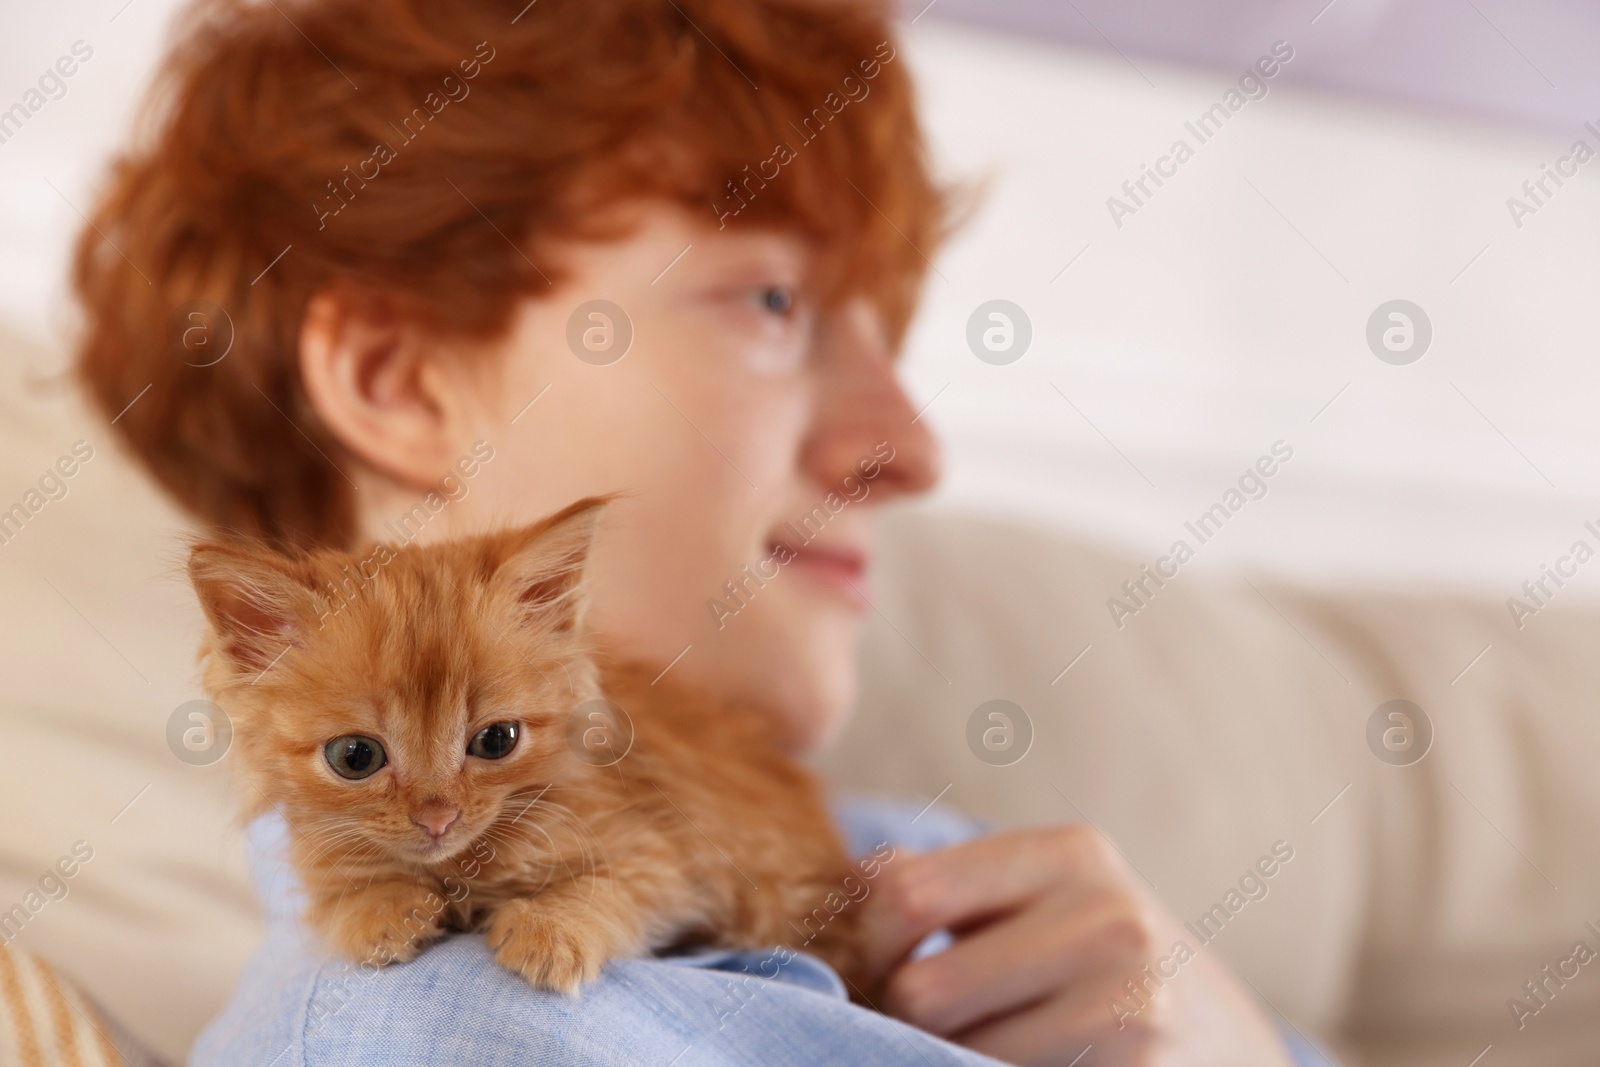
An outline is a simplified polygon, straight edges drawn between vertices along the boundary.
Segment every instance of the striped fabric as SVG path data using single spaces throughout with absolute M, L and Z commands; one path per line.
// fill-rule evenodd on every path
M 41 960 L 17 949 L 0 946 L 0 1064 L 19 1067 L 130 1067 L 147 1061 L 121 1055 L 101 1014 L 77 988 Z

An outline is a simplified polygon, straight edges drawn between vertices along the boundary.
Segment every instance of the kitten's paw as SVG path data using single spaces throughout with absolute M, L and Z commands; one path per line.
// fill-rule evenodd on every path
M 541 906 L 537 900 L 515 899 L 500 905 L 488 923 L 486 931 L 487 942 L 501 965 L 521 975 L 534 987 L 576 996 L 582 985 L 596 979 L 608 954 L 604 938 L 590 925 L 577 921 L 563 909 Z
M 428 943 L 442 934 L 437 913 L 429 908 L 427 897 L 406 886 L 392 891 L 372 890 L 358 895 L 352 894 L 339 903 L 312 915 L 311 920 L 334 950 L 353 961 L 378 965 L 412 960 Z

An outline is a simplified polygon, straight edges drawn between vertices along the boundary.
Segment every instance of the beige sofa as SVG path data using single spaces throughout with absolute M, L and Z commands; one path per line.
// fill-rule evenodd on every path
M 1600 728 L 1591 719 L 1600 613 L 1548 608 L 1519 633 L 1502 604 L 1363 590 L 1299 591 L 1259 578 L 1208 584 L 1185 573 L 1165 585 L 1119 630 L 1104 603 L 1139 566 L 1064 534 L 933 512 L 905 512 L 888 525 L 875 578 L 862 714 L 826 762 L 841 783 L 956 807 L 1003 822 L 1091 820 L 1185 921 L 1213 914 L 1210 943 L 1300 1027 L 1330 1036 L 1355 1064 L 1464 1067 L 1492 1043 L 1488 1064 L 1589 1064 L 1600 1041 L 1600 975 L 1585 965 L 1518 1028 L 1506 1003 L 1547 964 L 1559 968 L 1600 915 L 1600 863 L 1593 848 L 1600 811 Z M 176 572 L 179 517 L 60 386 L 31 380 L 58 369 L 47 356 L 11 340 L 0 344 L 0 513 L 20 503 L 29 514 L 0 529 L 5 697 L 0 707 L 0 911 L 25 904 L 13 944 L 45 956 L 155 1052 L 175 1063 L 229 989 L 259 933 L 222 764 L 196 767 L 173 756 L 166 734 L 175 709 L 193 697 L 198 614 Z M 1436 729 L 1430 752 L 1411 767 L 1380 762 L 1365 740 L 1373 709 L 1395 697 L 1417 702 Z M 967 741 L 972 712 L 991 698 L 1013 701 L 1033 725 L 1032 747 L 1009 767 L 981 761 Z M 1227 893 L 1280 841 L 1294 856 L 1234 913 Z M 94 454 L 65 477 L 40 482 L 81 440 Z

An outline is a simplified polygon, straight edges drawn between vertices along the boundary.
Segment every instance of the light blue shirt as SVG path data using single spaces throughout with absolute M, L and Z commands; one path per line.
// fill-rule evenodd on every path
M 330 957 L 297 921 L 303 898 L 284 856 L 285 826 L 275 815 L 256 821 L 250 833 L 253 872 L 268 913 L 268 938 L 249 963 L 228 1007 L 204 1032 L 191 1053 L 191 1067 L 369 1067 L 411 1065 L 657 1067 L 813 1067 L 820 1064 L 872 1064 L 887 1067 L 975 1067 L 998 1062 L 851 1003 L 841 980 L 819 959 L 800 953 L 780 965 L 774 951 L 707 951 L 674 957 L 615 960 L 576 999 L 540 992 L 495 963 L 481 935 L 462 934 L 438 942 L 409 963 L 370 969 Z M 895 805 L 857 803 L 841 810 L 841 825 L 856 855 L 865 855 L 881 842 L 923 851 L 976 837 L 982 828 L 958 816 Z M 1289 1045 L 1301 1067 L 1332 1064 L 1332 1060 L 1289 1033 Z

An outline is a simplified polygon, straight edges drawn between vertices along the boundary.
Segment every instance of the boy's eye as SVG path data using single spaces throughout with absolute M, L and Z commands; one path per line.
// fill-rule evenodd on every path
M 795 301 L 795 295 L 793 289 L 787 286 L 769 286 L 757 290 L 755 297 L 758 304 L 762 309 L 772 314 L 787 315 L 792 311 Z
M 327 743 L 324 749 L 325 757 L 330 767 L 343 778 L 357 780 L 369 777 L 386 764 L 386 755 L 381 743 L 370 737 L 352 735 L 335 739 Z
M 494 760 L 502 758 L 510 753 L 516 746 L 519 731 L 517 723 L 512 722 L 493 723 L 479 731 L 471 740 L 468 746 L 468 754 L 480 758 Z

